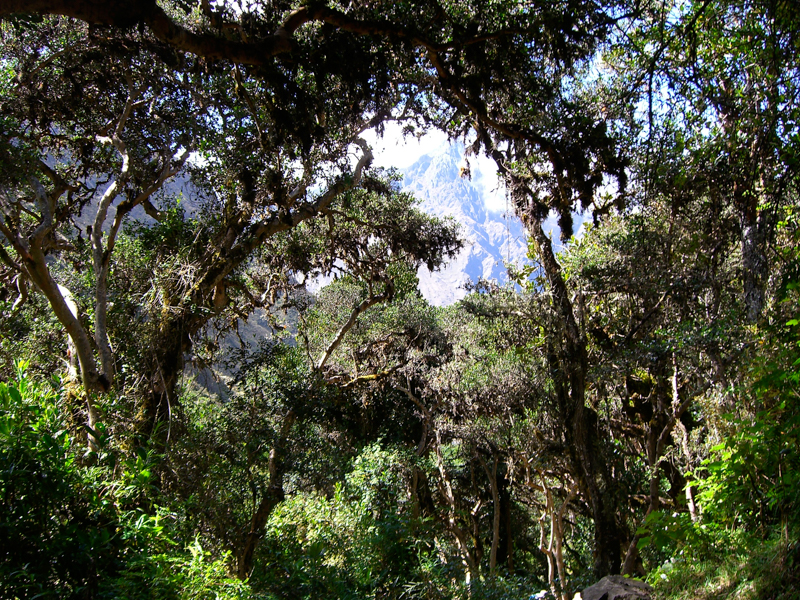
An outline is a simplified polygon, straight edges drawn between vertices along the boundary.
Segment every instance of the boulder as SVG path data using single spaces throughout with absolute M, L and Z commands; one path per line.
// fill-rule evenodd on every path
M 644 582 L 632 579 L 626 578 L 620 575 L 611 575 L 605 577 L 595 584 L 586 589 L 581 592 L 580 596 L 582 600 L 651 600 L 652 587 Z

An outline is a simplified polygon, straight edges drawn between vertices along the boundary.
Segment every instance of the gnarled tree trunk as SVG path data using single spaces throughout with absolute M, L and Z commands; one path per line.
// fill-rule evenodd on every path
M 615 487 L 608 466 L 604 463 L 597 433 L 597 417 L 595 412 L 585 404 L 586 375 L 588 370 L 588 362 L 585 338 L 580 331 L 562 273 L 554 254 L 551 241 L 543 230 L 541 220 L 535 216 L 528 216 L 526 224 L 538 251 L 553 298 L 554 309 L 560 318 L 563 329 L 560 351 L 550 353 L 552 373 L 565 423 L 565 435 L 573 471 L 581 492 L 589 503 L 595 527 L 594 546 L 594 572 L 598 578 L 611 574 L 618 574 L 620 569 L 621 537 L 616 517 L 617 499 Z
M 250 521 L 250 525 L 243 538 L 243 542 L 237 553 L 237 576 L 242 580 L 246 580 L 252 572 L 254 555 L 258 545 L 264 534 L 264 530 L 269 517 L 276 506 L 284 500 L 283 478 L 286 466 L 284 458 L 286 442 L 297 415 L 291 410 L 284 419 L 279 436 L 269 454 L 269 476 L 268 487 Z

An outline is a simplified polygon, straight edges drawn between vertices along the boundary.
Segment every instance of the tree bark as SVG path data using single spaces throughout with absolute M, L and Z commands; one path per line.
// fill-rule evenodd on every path
M 0 219 L 0 231 L 12 246 L 21 260 L 19 265 L 25 277 L 35 285 L 46 297 L 57 319 L 64 327 L 72 343 L 72 348 L 77 356 L 87 404 L 88 441 L 90 448 L 96 448 L 95 430 L 99 419 L 99 414 L 95 405 L 93 395 L 108 390 L 108 381 L 103 373 L 99 371 L 94 356 L 94 350 L 89 336 L 78 318 L 77 309 L 67 290 L 58 285 L 51 275 L 44 249 L 45 238 L 54 230 L 54 216 L 57 199 L 67 188 L 62 185 L 56 186 L 56 190 L 49 196 L 39 180 L 34 177 L 31 181 L 41 213 L 41 220 L 32 234 L 25 239 L 7 227 L 3 219 Z
M 508 478 L 508 469 L 502 473 L 498 479 L 498 486 L 501 516 L 499 533 L 500 537 L 497 558 L 498 563 L 505 563 L 509 573 L 513 573 L 514 567 L 514 539 L 512 525 L 512 505 L 510 489 L 510 482 Z
M 267 489 L 250 521 L 250 525 L 237 556 L 237 575 L 240 580 L 247 580 L 252 572 L 254 555 L 258 545 L 264 534 L 264 530 L 269 517 L 274 509 L 285 497 L 283 486 L 283 479 L 286 467 L 284 457 L 286 441 L 296 418 L 295 412 L 291 411 L 285 417 L 277 440 L 269 455 L 269 480 Z
M 462 559 L 467 568 L 467 582 L 469 583 L 472 579 L 478 575 L 478 566 L 479 562 L 470 550 L 467 540 L 467 536 L 463 529 L 458 526 L 456 518 L 457 512 L 456 500 L 453 493 L 451 481 L 444 464 L 440 448 L 441 442 L 439 433 L 437 430 L 436 435 L 435 453 L 437 464 L 441 479 L 440 484 L 440 491 L 444 497 L 448 505 L 448 514 L 446 522 L 446 526 L 455 539 L 458 548 L 462 556 Z
M 540 532 L 540 544 L 539 549 L 546 555 L 548 562 L 548 580 L 553 596 L 558 600 L 568 600 L 566 567 L 563 555 L 563 544 L 564 538 L 563 521 L 568 507 L 577 493 L 577 489 L 573 486 L 569 489 L 561 506 L 556 508 L 554 496 L 551 489 L 547 484 L 545 475 L 542 471 L 538 471 L 539 477 L 542 484 L 541 489 L 545 497 L 545 508 L 539 520 Z M 549 537 L 546 533 L 548 519 L 549 521 Z
M 742 238 L 741 245 L 742 259 L 743 293 L 747 319 L 750 323 L 754 323 L 759 319 L 763 309 L 766 284 L 768 277 L 769 265 L 765 252 L 767 240 L 767 218 L 763 211 L 758 211 L 753 207 L 743 211 L 741 220 Z
M 660 476 L 659 463 L 671 438 L 672 431 L 692 402 L 693 394 L 681 402 L 678 384 L 678 370 L 677 359 L 673 353 L 673 373 L 671 379 L 672 400 L 671 405 L 671 414 L 666 416 L 665 403 L 659 400 L 655 415 L 648 429 L 647 459 L 650 473 L 649 488 L 649 504 L 643 520 L 660 507 Z M 628 547 L 623 566 L 623 575 L 634 575 L 638 559 L 638 543 L 641 538 L 640 534 L 635 534 Z
M 498 487 L 497 472 L 499 460 L 495 454 L 493 457 L 493 462 L 491 470 L 481 455 L 477 456 L 486 474 L 489 481 L 493 503 L 492 539 L 490 551 L 490 573 L 493 577 L 496 573 L 497 558 L 500 536 L 501 515 L 500 498 Z
M 586 341 L 578 326 L 560 266 L 555 257 L 550 239 L 543 230 L 541 220 L 533 215 L 526 215 L 526 224 L 536 247 L 552 294 L 554 307 L 561 320 L 563 328 L 563 349 L 558 357 L 554 352 L 551 357 L 551 367 L 564 413 L 566 428 L 566 438 L 573 470 L 581 492 L 586 498 L 590 507 L 595 527 L 594 538 L 594 572 L 596 577 L 619 573 L 620 568 L 621 538 L 616 518 L 617 501 L 614 483 L 599 450 L 596 427 L 596 413 L 585 405 L 585 390 L 588 365 Z
M 150 370 L 150 390 L 144 397 L 139 415 L 140 429 L 145 435 L 152 435 L 161 423 L 167 423 L 166 440 L 169 440 L 172 410 L 178 407 L 178 386 L 185 367 L 185 354 L 191 350 L 192 345 L 190 335 L 196 331 L 188 329 L 192 324 L 180 314 L 175 315 L 166 315 L 160 326 L 153 348 L 153 363 Z

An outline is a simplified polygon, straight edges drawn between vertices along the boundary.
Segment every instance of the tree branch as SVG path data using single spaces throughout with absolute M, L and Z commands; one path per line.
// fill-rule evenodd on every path
M 391 299 L 394 293 L 394 287 L 393 282 L 389 281 L 385 283 L 384 292 L 378 295 L 371 294 L 353 309 L 348 320 L 340 329 L 319 360 L 315 368 L 318 372 L 322 369 L 335 350 L 338 348 L 347 332 L 354 326 L 359 316 L 371 307 L 375 305 Z

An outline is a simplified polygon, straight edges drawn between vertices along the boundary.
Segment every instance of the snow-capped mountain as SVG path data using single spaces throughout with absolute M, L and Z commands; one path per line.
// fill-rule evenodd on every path
M 486 207 L 486 195 L 493 192 L 481 185 L 485 178 L 473 168 L 473 179 L 460 176 L 460 167 L 463 162 L 463 147 L 454 144 L 433 155 L 424 155 L 403 171 L 402 190 L 414 195 L 421 203 L 420 210 L 438 217 L 451 217 L 461 224 L 461 234 L 466 243 L 462 252 L 442 270 L 432 273 L 423 268 L 419 271 L 420 289 L 427 301 L 439 306 L 451 304 L 464 297 L 466 293 L 464 286 L 470 280 L 497 280 L 500 284 L 507 281 L 506 262 L 517 263 L 523 260 L 527 251 L 527 244 L 521 222 L 512 215 L 507 217 L 501 212 L 489 211 Z

